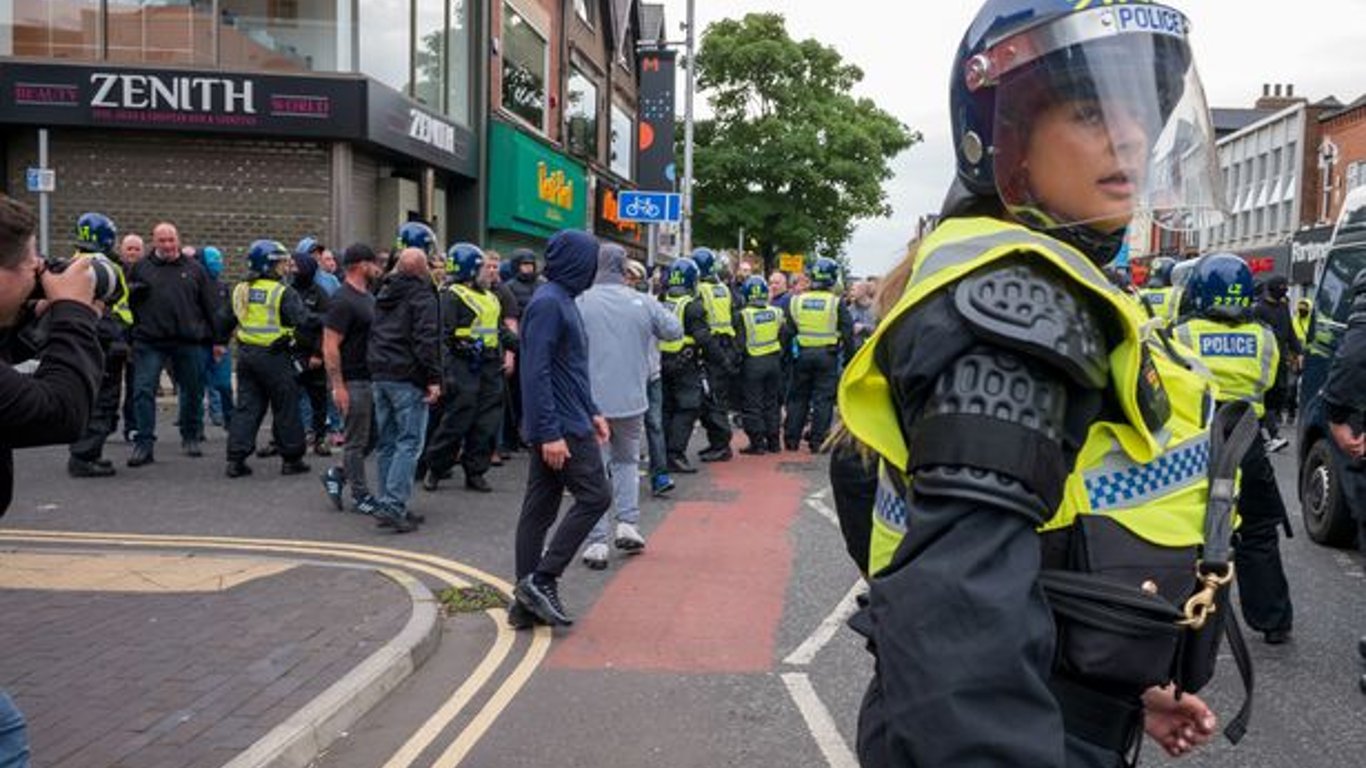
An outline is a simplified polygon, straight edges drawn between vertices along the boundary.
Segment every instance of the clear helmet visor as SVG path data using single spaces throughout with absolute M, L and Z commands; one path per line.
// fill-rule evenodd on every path
M 1185 37 L 1186 21 L 1178 12 L 1158 6 L 1120 6 L 1073 14 L 1060 21 L 1016 35 L 997 44 L 984 57 L 996 74 L 996 102 L 992 157 L 998 192 L 1006 208 L 1029 223 L 1047 228 L 1086 224 L 1103 231 L 1117 231 L 1137 219 L 1178 231 L 1198 230 L 1223 223 L 1226 207 L 1219 178 L 1215 136 L 1205 96 Z

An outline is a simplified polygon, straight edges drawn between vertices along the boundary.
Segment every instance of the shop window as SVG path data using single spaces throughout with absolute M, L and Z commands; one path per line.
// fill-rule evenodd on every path
M 214 3 L 209 0 L 107 0 L 105 24 L 106 55 L 109 60 L 155 64 L 167 63 L 213 65 L 218 23 L 214 16 Z
M 502 107 L 540 131 L 545 131 L 546 104 L 547 41 L 509 2 L 503 5 L 502 74 Z
M 81 60 L 92 60 L 100 57 L 100 12 L 101 0 L 14 0 L 0 5 L 0 55 L 8 55 Z
M 469 0 L 450 0 L 450 15 L 447 31 L 447 61 L 446 84 L 447 91 L 446 114 L 457 123 L 468 127 L 471 121 L 470 98 L 472 86 L 471 79 L 470 31 Z
M 444 95 L 446 68 L 445 59 L 447 43 L 445 21 L 445 0 L 414 0 L 416 30 L 415 47 L 413 51 L 414 77 L 413 87 L 407 92 L 419 102 L 438 112 L 443 111 L 442 99 Z
M 361 0 L 355 4 L 359 11 L 358 25 L 360 30 L 359 68 L 361 72 L 398 91 L 405 91 L 410 80 L 411 23 L 411 0 Z
M 627 179 L 633 178 L 634 144 L 634 116 L 613 102 L 611 109 L 611 147 L 610 170 L 620 176 Z
M 571 154 L 594 159 L 598 158 L 598 87 L 593 81 L 577 69 L 573 69 L 569 78 L 565 101 L 566 142 Z
M 291 72 L 316 71 L 344 71 L 350 69 L 351 23 L 350 0 L 219 0 L 219 62 L 223 68 Z
M 576 14 L 583 22 L 591 26 L 594 22 L 594 5 L 592 0 L 574 0 L 574 6 Z

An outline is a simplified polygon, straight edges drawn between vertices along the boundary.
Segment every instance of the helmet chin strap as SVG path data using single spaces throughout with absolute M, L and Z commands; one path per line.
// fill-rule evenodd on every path
M 1020 223 L 1064 242 L 1079 250 L 1098 267 L 1110 263 L 1119 253 L 1125 241 L 1126 229 L 1122 228 L 1112 233 L 1101 232 L 1086 224 L 1060 224 L 1055 217 L 1036 207 L 1015 206 L 1010 208 L 1010 212 Z

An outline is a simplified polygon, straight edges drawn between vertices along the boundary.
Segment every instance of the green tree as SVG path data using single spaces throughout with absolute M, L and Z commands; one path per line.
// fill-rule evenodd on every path
M 789 37 L 782 15 L 766 13 L 719 21 L 706 28 L 696 60 L 699 87 L 708 99 L 714 117 L 695 123 L 695 187 L 694 242 L 717 244 L 731 243 L 741 228 L 755 241 L 768 269 L 780 252 L 839 256 L 858 219 L 891 215 L 882 184 L 892 176 L 890 161 L 922 138 L 869 99 L 851 95 L 864 74 L 858 67 L 845 63 L 837 51 L 812 39 L 797 41 Z

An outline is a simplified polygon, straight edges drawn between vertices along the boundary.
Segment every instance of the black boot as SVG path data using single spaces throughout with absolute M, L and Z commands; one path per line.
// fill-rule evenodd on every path
M 150 444 L 139 444 L 135 446 L 132 454 L 126 463 L 128 467 L 132 468 L 146 465 L 154 462 L 153 450 Z
M 237 478 L 252 475 L 252 469 L 241 460 L 233 461 L 229 460 L 226 470 L 226 476 L 230 478 Z
M 282 465 L 281 472 L 282 475 L 294 475 L 307 473 L 311 471 L 311 467 L 299 457 L 291 460 L 285 460 Z
M 99 460 L 86 460 L 71 456 L 68 461 L 68 474 L 74 478 L 89 478 L 108 477 L 116 474 L 112 466 Z
M 481 493 L 492 493 L 493 489 L 487 480 L 483 475 L 467 475 L 465 482 L 465 487 L 470 490 Z

